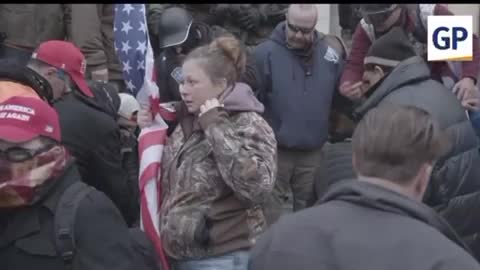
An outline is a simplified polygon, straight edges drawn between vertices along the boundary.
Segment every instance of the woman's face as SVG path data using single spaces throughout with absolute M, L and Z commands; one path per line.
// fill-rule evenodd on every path
M 189 113 L 198 113 L 200 109 L 200 106 L 204 104 L 206 100 L 217 98 L 226 88 L 226 80 L 219 80 L 223 83 L 214 84 L 205 71 L 202 65 L 199 64 L 199 60 L 191 59 L 193 60 L 188 60 L 183 64 L 182 69 L 183 82 L 180 84 L 179 88 L 182 99 L 187 107 Z

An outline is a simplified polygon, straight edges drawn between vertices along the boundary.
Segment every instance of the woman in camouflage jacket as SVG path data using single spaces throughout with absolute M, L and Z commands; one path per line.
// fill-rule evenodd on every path
M 182 102 L 177 108 L 177 127 L 167 141 L 163 154 L 162 167 L 162 199 L 160 233 L 165 252 L 175 261 L 175 269 L 183 270 L 212 269 L 248 269 L 248 252 L 258 237 L 266 229 L 266 224 L 263 209 L 264 200 L 273 189 L 276 175 L 276 141 L 272 129 L 260 115 L 263 111 L 263 106 L 255 97 L 250 87 L 243 83 L 236 83 L 245 68 L 246 56 L 238 40 L 232 37 L 222 37 L 214 40 L 211 44 L 196 49 L 187 56 L 182 68 L 182 81 L 180 87 Z M 138 117 L 142 127 L 152 119 L 147 112 L 141 111 Z

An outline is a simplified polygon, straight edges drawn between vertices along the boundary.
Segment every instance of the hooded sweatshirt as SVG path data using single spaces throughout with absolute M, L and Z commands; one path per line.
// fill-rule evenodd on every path
M 255 55 L 258 74 L 260 99 L 265 106 L 265 117 L 274 130 L 280 147 L 302 150 L 309 150 L 323 146 L 328 137 L 328 122 L 331 103 L 333 94 L 336 88 L 343 60 L 327 43 L 321 34 L 316 32 L 314 42 L 309 50 L 288 49 L 286 41 L 285 22 L 281 22 L 275 29 L 270 38 L 255 49 Z
M 249 86 L 238 82 L 225 99 L 223 108 L 213 108 L 199 117 L 188 114 L 183 106 L 178 111 L 177 118 L 180 122 L 172 134 L 168 139 L 163 152 L 162 167 L 162 200 L 160 233 L 166 253 L 171 257 L 180 260 L 188 260 L 220 255 L 244 249 L 249 249 L 255 242 L 258 235 L 264 231 L 266 224 L 262 206 L 264 198 L 273 190 L 276 171 L 276 141 L 272 130 L 265 120 L 259 115 L 263 110 L 263 106 L 258 102 Z

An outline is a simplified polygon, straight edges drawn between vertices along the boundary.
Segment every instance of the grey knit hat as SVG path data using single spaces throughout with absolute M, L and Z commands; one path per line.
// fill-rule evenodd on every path
M 390 67 L 394 67 L 404 60 L 416 56 L 416 53 L 405 31 L 400 27 L 393 28 L 387 33 L 374 41 L 367 53 L 364 59 L 364 63 L 365 65 L 369 64 L 386 66 Z

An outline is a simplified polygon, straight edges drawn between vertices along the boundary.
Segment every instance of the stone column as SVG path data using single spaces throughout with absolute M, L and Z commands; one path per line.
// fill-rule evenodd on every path
M 316 28 L 319 32 L 325 33 L 329 33 L 330 31 L 330 26 L 332 25 L 331 16 L 331 7 L 330 9 L 331 4 L 316 4 L 318 12 L 318 19 L 317 23 Z

